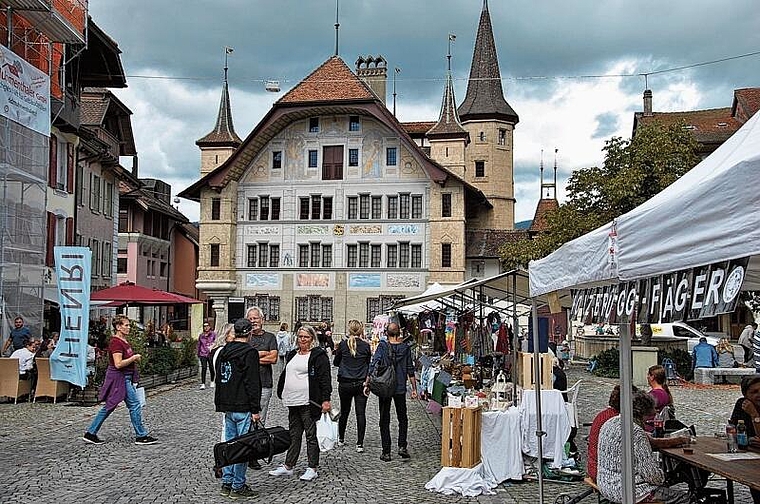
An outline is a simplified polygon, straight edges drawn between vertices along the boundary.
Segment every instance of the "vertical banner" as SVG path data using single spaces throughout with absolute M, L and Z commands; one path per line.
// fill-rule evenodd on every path
M 50 358 L 51 379 L 69 382 L 80 387 L 86 386 L 87 382 L 86 367 L 89 321 L 90 290 L 91 280 L 91 250 L 86 247 L 57 247 L 54 250 L 60 312 L 61 316 L 61 325 L 59 342 Z

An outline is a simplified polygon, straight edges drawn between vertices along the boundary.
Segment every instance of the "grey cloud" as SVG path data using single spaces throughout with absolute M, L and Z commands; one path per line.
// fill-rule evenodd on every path
M 607 138 L 617 131 L 619 118 L 617 114 L 613 113 L 605 113 L 599 115 L 595 118 L 597 123 L 597 127 L 592 137 L 598 139 L 601 138 Z

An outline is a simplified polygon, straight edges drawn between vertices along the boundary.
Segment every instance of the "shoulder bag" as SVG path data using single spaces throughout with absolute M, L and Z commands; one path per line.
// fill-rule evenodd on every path
M 386 355 L 385 363 L 378 362 L 369 376 L 369 387 L 370 391 L 379 397 L 384 398 L 392 397 L 395 394 L 396 384 L 395 359 L 393 357 L 393 353 L 391 344 L 386 342 L 388 355 Z

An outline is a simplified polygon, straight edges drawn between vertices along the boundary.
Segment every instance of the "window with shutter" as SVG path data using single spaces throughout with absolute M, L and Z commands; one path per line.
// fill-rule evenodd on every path
M 343 146 L 325 146 L 323 149 L 323 153 L 322 180 L 343 180 Z

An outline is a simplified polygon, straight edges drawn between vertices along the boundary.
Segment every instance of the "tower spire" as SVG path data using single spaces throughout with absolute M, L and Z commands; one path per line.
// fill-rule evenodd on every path
M 466 96 L 458 111 L 462 121 L 482 119 L 497 119 L 514 124 L 519 121 L 518 115 L 506 101 L 503 92 L 496 48 L 487 0 L 484 0 L 477 33 L 469 77 Z
M 228 56 L 233 53 L 233 48 L 225 46 L 224 75 L 221 99 L 215 127 L 212 131 L 200 139 L 196 141 L 196 145 L 201 146 L 225 146 L 238 147 L 242 142 L 238 135 L 235 133 L 233 124 L 228 85 Z
M 452 34 L 448 34 L 447 70 L 446 81 L 442 101 L 441 109 L 438 122 L 427 132 L 427 136 L 432 139 L 439 138 L 469 138 L 469 134 L 461 124 L 457 111 L 451 69 L 451 45 L 456 39 L 456 35 Z
M 336 0 L 336 19 L 334 27 L 335 27 L 335 50 L 334 55 L 337 56 L 339 55 L 339 29 L 340 25 L 339 20 L 339 0 Z

